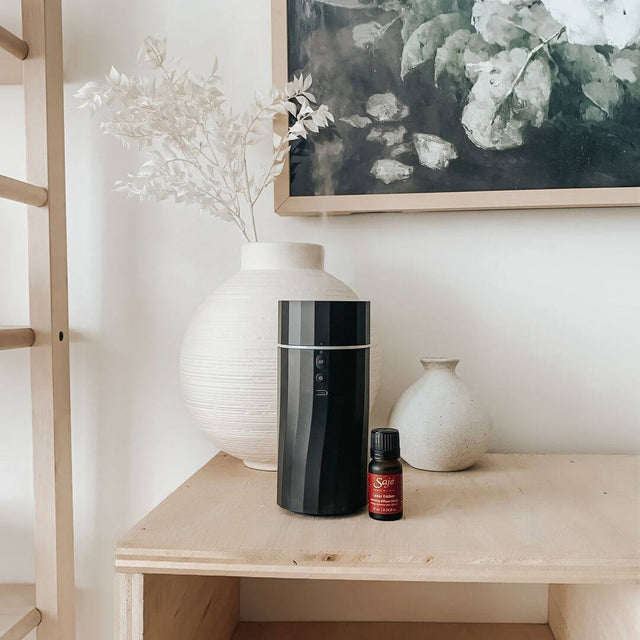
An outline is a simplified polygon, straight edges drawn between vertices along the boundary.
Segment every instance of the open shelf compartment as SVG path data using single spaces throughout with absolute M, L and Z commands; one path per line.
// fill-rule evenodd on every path
M 489 455 L 469 471 L 457 473 L 426 473 L 405 466 L 405 519 L 392 523 L 378 523 L 361 513 L 342 518 L 310 518 L 286 512 L 275 505 L 275 474 L 250 470 L 229 456 L 220 453 L 128 532 L 116 548 L 119 603 L 119 640 L 158 640 L 170 640 L 179 631 L 182 640 L 224 640 L 310 638 L 427 638 L 431 640 L 501 640 L 502 636 L 522 640 L 635 640 L 640 623 L 640 553 L 640 456 Z M 239 622 L 239 577 L 318 580 L 548 584 L 549 625 L 511 625 L 400 623 L 333 622 L 329 613 L 322 623 Z

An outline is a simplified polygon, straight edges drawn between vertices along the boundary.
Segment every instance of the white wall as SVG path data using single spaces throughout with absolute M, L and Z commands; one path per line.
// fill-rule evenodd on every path
M 207 70 L 214 55 L 218 55 L 232 102 L 239 107 L 270 82 L 269 0 L 193 0 L 187 3 L 174 0 L 65 0 L 69 261 L 77 567 L 80 639 L 105 640 L 111 637 L 113 546 L 118 536 L 214 453 L 191 422 L 179 395 L 177 365 L 180 340 L 191 313 L 208 293 L 238 268 L 240 239 L 231 227 L 171 204 L 140 204 L 112 191 L 112 183 L 135 165 L 135 158 L 101 134 L 86 112 L 77 112 L 72 95 L 81 82 L 99 77 L 112 64 L 124 71 L 132 70 L 138 46 L 146 34 L 165 31 L 171 50 L 197 69 Z M 282 219 L 273 215 L 269 196 L 261 203 L 259 223 L 263 238 L 320 242 L 327 247 L 327 268 L 373 302 L 386 360 L 385 378 L 373 421 L 382 425 L 394 398 L 420 373 L 419 358 L 425 355 L 461 356 L 460 374 L 489 405 L 495 421 L 494 451 L 640 452 L 640 301 L 640 218 L 638 210 L 617 210 L 363 215 L 330 219 Z M 28 358 L 23 352 L 0 355 L 0 581 L 30 579 L 32 573 L 28 383 Z M 0 320 L 8 324 L 27 321 L 25 219 L 19 206 L 0 201 Z M 0 87 L 0 172 L 23 176 L 21 89 Z M 18 0 L 0 12 L 18 12 Z

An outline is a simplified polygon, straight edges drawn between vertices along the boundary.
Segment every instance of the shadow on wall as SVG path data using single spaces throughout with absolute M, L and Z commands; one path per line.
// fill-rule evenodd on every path
M 494 420 L 493 451 L 626 453 L 640 449 L 640 435 L 636 428 L 640 415 L 636 383 L 640 381 L 640 342 L 631 338 L 640 319 L 640 296 L 634 296 L 640 271 L 640 220 L 635 209 L 428 213 L 422 214 L 370 214 L 330 219 L 323 241 L 338 252 L 337 261 L 357 270 L 354 277 L 346 280 L 362 297 L 371 299 L 384 353 L 384 378 L 371 423 L 383 426 L 396 397 L 423 372 L 418 359 L 423 356 L 453 356 L 461 358 L 459 374 L 490 410 Z M 357 257 L 344 249 L 357 243 Z M 314 221 L 300 221 L 308 229 Z M 342 274 L 329 263 L 329 270 Z
M 128 527 L 131 459 L 130 442 L 133 423 L 131 416 L 132 381 L 130 371 L 129 337 L 133 306 L 130 284 L 130 256 L 134 255 L 136 239 L 130 235 L 127 203 L 115 210 L 108 209 L 114 178 L 107 167 L 119 167 L 121 160 L 106 144 L 83 150 L 89 161 L 73 167 L 68 182 L 69 288 L 70 292 L 72 429 L 74 444 L 74 495 L 76 530 L 76 572 L 78 589 L 81 595 L 78 605 L 78 632 L 81 637 L 89 628 L 110 631 L 113 620 L 113 613 L 104 603 L 113 601 L 113 558 L 114 538 Z M 67 127 L 67 138 L 76 138 L 79 133 L 75 119 Z M 82 122 L 79 129 L 96 126 L 94 122 Z M 74 152 L 71 148 L 67 156 L 73 161 Z M 91 203 L 89 208 L 78 203 Z

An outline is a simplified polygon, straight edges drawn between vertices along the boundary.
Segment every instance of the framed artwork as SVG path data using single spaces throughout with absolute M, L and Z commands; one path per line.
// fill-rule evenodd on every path
M 275 185 L 275 210 L 282 215 L 384 211 L 465 210 L 561 207 L 640 206 L 640 1 L 631 0 L 272 0 L 274 84 L 281 85 L 300 73 L 313 75 L 312 91 L 319 103 L 326 103 L 336 119 L 335 125 L 308 140 L 295 141 L 286 167 Z

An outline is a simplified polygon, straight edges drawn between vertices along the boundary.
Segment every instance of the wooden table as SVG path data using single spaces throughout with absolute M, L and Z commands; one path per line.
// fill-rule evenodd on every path
M 538 640 L 637 640 L 640 632 L 640 456 L 490 455 L 469 471 L 454 473 L 425 473 L 405 465 L 405 519 L 392 523 L 375 522 L 364 513 L 342 518 L 314 518 L 287 513 L 275 504 L 275 474 L 250 470 L 231 457 L 220 453 L 128 532 L 116 547 L 119 599 L 118 640 L 148 640 L 183 640 L 323 638 L 428 638 L 432 640 Z M 502 625 L 410 623 L 238 623 L 238 580 L 239 576 L 339 580 L 532 583 L 549 584 L 549 625 Z

